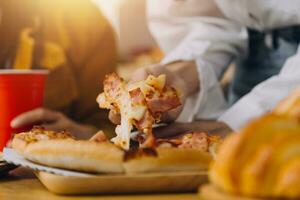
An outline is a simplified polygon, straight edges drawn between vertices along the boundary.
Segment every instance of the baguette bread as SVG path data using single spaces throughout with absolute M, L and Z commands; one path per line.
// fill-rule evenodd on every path
M 233 134 L 226 138 L 219 150 L 215 161 L 212 166 L 209 173 L 210 179 L 215 186 L 222 190 L 230 193 L 248 196 L 271 198 L 300 198 L 300 105 L 300 87 L 278 105 L 271 113 L 254 120 L 248 124 L 236 134 Z
M 57 140 L 40 141 L 36 143 L 32 143 L 25 148 L 24 155 L 25 158 L 34 162 L 48 166 L 61 168 L 80 171 L 88 172 L 101 173 L 120 173 L 124 172 L 123 165 L 122 165 L 124 153 L 121 149 L 114 145 L 108 142 L 99 143 L 92 141 L 78 141 L 66 139 L 61 140 L 57 139 Z
M 279 115 L 283 115 L 293 117 L 300 119 L 300 88 L 299 88 L 292 92 L 292 94 L 287 98 L 286 98 L 280 102 L 274 110 L 274 113 Z
M 247 125 L 236 134 L 229 136 L 221 145 L 217 155 L 216 160 L 213 164 L 210 170 L 210 179 L 214 185 L 222 190 L 230 193 L 256 197 L 277 198 L 293 198 L 300 197 L 300 191 L 299 184 L 300 176 L 299 163 L 293 160 L 300 160 L 300 123 L 298 119 L 289 117 L 272 114 L 267 115 L 255 120 Z

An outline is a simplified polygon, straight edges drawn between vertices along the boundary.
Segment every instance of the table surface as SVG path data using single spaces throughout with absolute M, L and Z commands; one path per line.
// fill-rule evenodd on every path
M 47 191 L 37 178 L 33 177 L 26 177 L 28 178 L 20 177 L 8 177 L 4 178 L 0 178 L 0 200 L 15 200 L 19 199 L 24 200 L 67 200 L 74 199 L 91 200 L 95 200 L 99 199 L 104 200 L 135 200 L 139 199 L 148 200 L 200 200 L 200 197 L 196 194 L 159 194 L 137 195 L 115 195 L 81 196 L 61 196 L 55 195 Z

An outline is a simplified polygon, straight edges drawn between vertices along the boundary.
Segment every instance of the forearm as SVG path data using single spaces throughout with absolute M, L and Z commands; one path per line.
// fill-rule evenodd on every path
M 168 0 L 162 2 L 158 0 L 149 0 L 149 23 L 150 29 L 158 43 L 166 55 L 161 64 L 171 71 L 175 71 L 179 78 L 185 95 L 188 99 L 184 103 L 184 108 L 178 120 L 186 122 L 190 122 L 195 119 L 215 119 L 221 115 L 227 107 L 227 105 L 218 81 L 223 72 L 235 57 L 246 53 L 247 49 L 247 38 L 246 29 L 238 24 L 226 19 L 214 4 L 214 1 L 188 1 L 180 2 Z
M 249 121 L 266 113 L 274 109 L 278 102 L 290 94 L 296 87 L 300 86 L 300 67 L 299 69 L 300 61 L 300 51 L 296 55 L 288 59 L 279 75 L 274 76 L 258 85 L 249 93 L 240 100 L 228 110 L 225 114 L 220 117 L 220 121 L 222 121 L 230 125 L 233 129 L 237 130 Z

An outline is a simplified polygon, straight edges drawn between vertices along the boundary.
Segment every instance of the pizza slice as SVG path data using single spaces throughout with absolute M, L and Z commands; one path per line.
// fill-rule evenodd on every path
M 104 139 L 101 132 L 94 136 L 91 141 L 67 140 L 63 139 L 51 140 L 43 140 L 27 145 L 23 153 L 24 157 L 29 160 L 47 166 L 80 171 L 98 173 L 127 173 L 131 174 L 138 173 L 167 172 L 190 171 L 199 171 L 206 170 L 213 159 L 210 149 L 213 145 L 218 143 L 219 139 L 202 132 L 196 132 L 185 134 L 177 138 L 169 139 L 160 139 L 156 141 L 156 146 L 151 148 L 132 148 L 127 151 L 119 147 Z M 95 140 L 99 135 L 101 140 Z
M 144 148 L 132 149 L 125 153 L 124 164 L 125 171 L 128 173 L 137 173 L 160 172 L 185 171 L 199 171 L 208 169 L 209 164 L 213 159 L 221 140 L 218 136 L 211 136 L 203 132 L 190 132 L 192 133 L 187 133 L 175 138 L 161 139 L 157 139 L 155 148 Z
M 54 139 L 56 140 L 44 140 L 34 143 L 29 144 L 25 149 L 23 153 L 24 157 L 29 160 L 36 163 L 48 166 L 72 170 L 95 173 L 120 173 L 124 172 L 123 168 L 123 164 L 124 150 L 109 142 L 100 142 L 83 140 Z
M 97 101 L 100 107 L 111 110 L 117 114 L 120 114 L 121 118 L 121 123 L 116 128 L 116 137 L 112 139 L 114 143 L 124 149 L 128 150 L 130 146 L 130 136 L 131 132 L 134 127 L 146 135 L 146 139 L 142 143 L 141 147 L 153 147 L 155 143 L 152 131 L 152 127 L 154 123 L 158 123 L 161 119 L 162 114 L 175 108 L 181 105 L 181 104 L 178 92 L 172 87 L 166 85 L 166 75 L 161 75 L 157 77 L 150 75 L 146 80 L 134 83 L 127 84 L 124 80 L 114 73 L 107 75 L 104 81 L 104 92 L 98 96 Z
M 14 136 L 11 143 L 12 148 L 18 151 L 19 152 L 23 152 L 28 145 L 28 144 L 35 143 L 39 141 L 45 140 L 62 139 L 74 139 L 74 137 L 69 133 L 65 131 L 56 132 L 56 131 L 45 130 L 43 127 L 35 126 L 34 128 L 27 132 L 24 132 L 16 134 Z

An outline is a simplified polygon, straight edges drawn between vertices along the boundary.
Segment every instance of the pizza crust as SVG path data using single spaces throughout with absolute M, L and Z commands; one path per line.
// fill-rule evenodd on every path
M 24 132 L 16 134 L 14 136 L 11 143 L 12 148 L 22 154 L 27 146 L 28 145 L 32 143 L 35 143 L 39 141 L 45 140 L 62 139 L 74 139 L 74 137 L 69 133 L 65 131 L 53 131 L 44 129 L 43 127 L 35 126 L 33 129 L 27 132 Z
M 37 163 L 49 166 L 79 171 L 98 173 L 120 173 L 124 172 L 123 165 L 122 165 L 124 153 L 123 150 L 108 142 L 99 143 L 92 141 L 77 141 L 69 139 L 58 139 L 56 140 L 40 141 L 36 143 L 32 143 L 26 147 L 24 153 L 24 157 L 29 160 Z
M 27 141 L 21 139 L 17 137 L 14 137 L 11 143 L 11 147 L 17 151 L 17 152 L 22 154 L 22 153 L 25 149 L 28 144 L 28 142 L 25 142 Z
M 212 160 L 212 156 L 209 153 L 194 149 L 185 149 L 173 147 L 160 147 L 162 148 L 153 149 L 151 153 L 150 150 L 143 154 L 143 149 L 139 149 L 135 155 L 130 155 L 126 160 L 125 158 L 124 167 L 126 173 L 137 173 L 160 172 L 188 171 L 199 171 L 208 169 L 209 164 Z
M 106 142 L 99 143 L 91 141 L 78 141 L 67 139 L 59 139 L 55 140 L 41 141 L 30 144 L 25 148 L 24 157 L 29 160 L 34 162 L 48 166 L 79 171 L 97 173 L 126 173 L 130 174 L 137 173 L 160 172 L 191 171 L 197 171 L 206 170 L 212 160 L 212 157 L 210 153 L 194 149 L 184 149 L 172 147 L 161 147 L 154 149 L 139 149 L 127 152 L 124 151 L 112 143 Z

